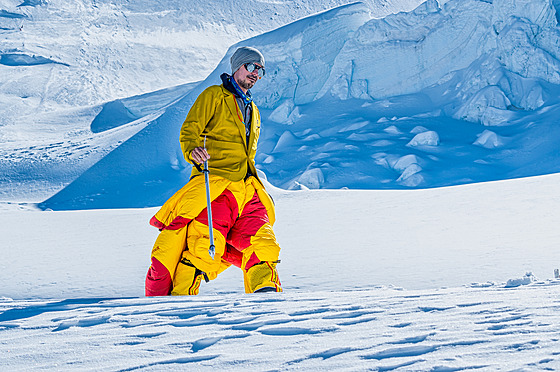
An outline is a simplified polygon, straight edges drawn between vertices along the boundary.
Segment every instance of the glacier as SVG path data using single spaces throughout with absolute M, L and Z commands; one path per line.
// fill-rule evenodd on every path
M 544 0 L 442 1 L 428 0 L 413 9 L 377 17 L 371 2 L 346 4 L 275 28 L 253 30 L 254 35 L 230 46 L 216 66 L 203 80 L 124 97 L 111 93 L 111 100 L 95 99 L 93 105 L 83 106 L 80 102 L 48 112 L 36 112 L 32 129 L 42 122 L 41 143 L 27 143 L 15 136 L 24 132 L 13 123 L 1 127 L 0 133 L 8 140 L 1 150 L 7 155 L 0 164 L 5 171 L 0 194 L 4 200 L 36 201 L 45 209 L 141 207 L 159 205 L 186 181 L 191 169 L 182 156 L 176 136 L 192 102 L 203 89 L 219 82 L 219 74 L 229 70 L 229 57 L 240 44 L 260 48 L 267 58 L 267 75 L 252 90 L 264 121 L 256 163 L 270 183 L 285 189 L 395 189 L 428 188 L 546 174 L 560 171 L 555 143 L 560 133 L 555 121 L 559 114 L 560 54 L 560 30 L 558 26 L 557 1 Z M 57 140 L 51 129 L 67 122 L 64 138 Z M 49 68 L 68 68 L 60 63 Z M 67 63 L 53 55 L 52 61 Z

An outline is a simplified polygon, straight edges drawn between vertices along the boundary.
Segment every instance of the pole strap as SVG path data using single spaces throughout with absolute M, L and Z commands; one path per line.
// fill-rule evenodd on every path
M 199 172 L 203 173 L 204 171 L 200 166 L 199 164 L 194 161 L 191 161 L 192 163 Z
M 208 275 L 204 272 L 194 266 L 190 260 L 183 258 L 180 262 L 180 263 L 190 267 L 193 267 L 195 270 L 195 278 L 199 275 L 203 275 L 203 277 L 206 283 L 207 283 L 210 281 Z

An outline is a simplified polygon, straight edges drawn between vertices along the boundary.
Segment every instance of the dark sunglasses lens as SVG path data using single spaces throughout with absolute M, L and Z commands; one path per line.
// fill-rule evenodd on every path
M 265 71 L 263 67 L 257 66 L 257 65 L 253 63 L 250 63 L 245 65 L 248 72 L 252 73 L 255 69 L 257 69 L 257 73 L 259 77 L 263 77 L 265 73 Z

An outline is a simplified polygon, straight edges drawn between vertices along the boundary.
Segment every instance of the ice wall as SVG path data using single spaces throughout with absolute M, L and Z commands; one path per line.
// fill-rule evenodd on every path
M 256 89 L 265 107 L 278 107 L 286 121 L 293 121 L 289 114 L 300 105 L 330 95 L 342 100 L 353 98 L 375 100 L 406 94 L 417 93 L 429 87 L 446 85 L 448 97 L 444 99 L 433 97 L 437 101 L 448 101 L 447 113 L 457 118 L 493 125 L 508 119 L 508 114 L 495 111 L 511 108 L 533 110 L 542 106 L 546 97 L 541 82 L 560 84 L 560 33 L 557 27 L 556 10 L 550 0 L 496 0 L 492 2 L 479 0 L 450 0 L 441 7 L 436 0 L 429 0 L 410 13 L 399 13 L 380 19 L 369 19 L 355 8 L 348 8 L 345 15 L 319 21 L 303 33 L 276 43 L 268 37 L 266 45 L 256 38 L 251 41 L 262 46 L 270 57 L 269 69 L 274 75 Z M 463 79 L 452 86 L 448 83 L 459 73 Z
M 559 171 L 556 139 L 560 137 L 556 123 L 558 115 L 560 40 L 555 7 L 551 0 L 453 0 L 442 2 L 429 0 L 412 12 L 395 14 L 381 19 L 372 18 L 369 7 L 360 3 L 348 5 L 309 17 L 233 45 L 208 77 L 139 132 L 86 172 L 73 183 L 43 204 L 44 209 L 95 208 L 159 205 L 188 179 L 189 168 L 182 156 L 177 138 L 179 128 L 195 98 L 208 86 L 220 83 L 219 74 L 230 70 L 229 58 L 239 45 L 258 47 L 266 57 L 266 76 L 252 89 L 263 119 L 257 162 L 275 185 L 287 188 L 408 188 L 441 186 L 555 172 Z M 493 127 L 490 131 L 479 124 Z

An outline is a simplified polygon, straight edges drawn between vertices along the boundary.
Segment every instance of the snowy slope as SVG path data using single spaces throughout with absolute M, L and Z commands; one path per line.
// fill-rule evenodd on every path
M 77 108 L 71 108 L 41 115 L 33 123 L 3 128 L 11 139 L 2 144 L 2 157 L 0 161 L 2 172 L 0 176 L 0 200 L 15 202 L 40 202 L 65 186 L 143 128 L 149 123 L 161 115 L 164 109 L 196 86 L 196 82 L 169 88 L 143 95 L 114 100 L 101 105 Z
M 559 174 L 538 177 L 426 190 L 326 190 L 286 191 L 268 186 L 276 204 L 277 222 L 274 229 L 282 249 L 280 273 L 286 291 L 307 291 L 316 288 L 335 291 L 358 290 L 380 286 L 413 289 L 428 289 L 475 284 L 481 286 L 502 283 L 530 272 L 542 280 L 553 277 L 553 270 L 560 267 L 560 233 L 557 227 L 560 223 Z M 158 208 L 44 212 L 17 210 L 17 203 L 0 212 L 0 224 L 3 228 L 1 246 L 14 248 L 3 250 L 4 269 L 0 271 L 0 281 L 11 283 L 0 290 L 0 295 L 15 299 L 95 297 L 135 297 L 143 295 L 143 281 L 150 262 L 149 253 L 159 231 L 147 223 Z M 243 283 L 238 269 L 230 269 L 209 285 L 203 286 L 202 293 L 243 292 Z
M 154 118 L 153 113 L 185 93 L 185 83 L 200 81 L 214 68 L 232 43 L 268 31 L 302 17 L 349 1 L 307 1 L 239 2 L 233 8 L 229 2 L 164 1 L 153 5 L 135 2 L 75 1 L 70 3 L 59 1 L 27 1 L 3 0 L 0 4 L 0 34 L 3 39 L 0 49 L 0 154 L 0 200 L 37 202 L 45 199 L 64 187 Z M 369 15 L 380 18 L 389 13 L 413 9 L 421 0 L 385 0 L 370 2 Z M 130 113 L 130 98 L 159 89 L 148 100 L 141 101 L 152 109 Z M 138 122 L 110 133 L 99 133 L 98 120 L 108 111 L 117 117 L 105 116 L 104 120 L 112 120 L 110 127 Z M 124 108 L 114 101 L 128 100 Z M 166 98 L 162 100 L 161 89 L 167 89 Z M 106 110 L 105 105 L 114 106 Z
M 0 282 L 9 284 L 0 288 L 0 366 L 9 371 L 52 370 L 145 371 L 194 370 L 352 370 L 396 371 L 515 370 L 539 371 L 559 369 L 560 312 L 559 279 L 551 279 L 560 261 L 558 223 L 560 175 L 546 176 L 428 190 L 333 190 L 285 191 L 269 186 L 277 204 L 278 219 L 275 228 L 282 249 L 279 271 L 285 292 L 245 296 L 240 271 L 231 267 L 216 280 L 202 286 L 200 297 L 142 298 L 143 282 L 157 230 L 146 223 L 155 209 L 140 209 L 45 212 L 5 207 L 0 213 L 4 251 Z
M 372 19 L 368 7 L 360 3 L 344 6 L 306 18 L 232 46 L 215 70 L 200 84 L 167 108 L 163 114 L 60 192 L 42 204 L 42 208 L 67 209 L 156 206 L 160 204 L 187 180 L 190 169 L 183 159 L 177 140 L 178 130 L 192 102 L 205 87 L 219 83 L 219 75 L 229 69 L 228 59 L 238 45 L 245 44 L 259 47 L 267 57 L 267 76 L 254 87 L 254 94 L 262 112 L 263 122 L 257 163 L 272 184 L 286 189 L 317 188 L 397 189 L 436 187 L 554 173 L 560 170 L 556 145 L 560 134 L 558 125 L 560 86 L 560 33 L 553 4 L 546 0 L 506 0 L 493 2 L 471 0 L 446 2 L 441 8 L 436 1 L 428 1 L 412 12 L 390 15 L 382 19 Z

